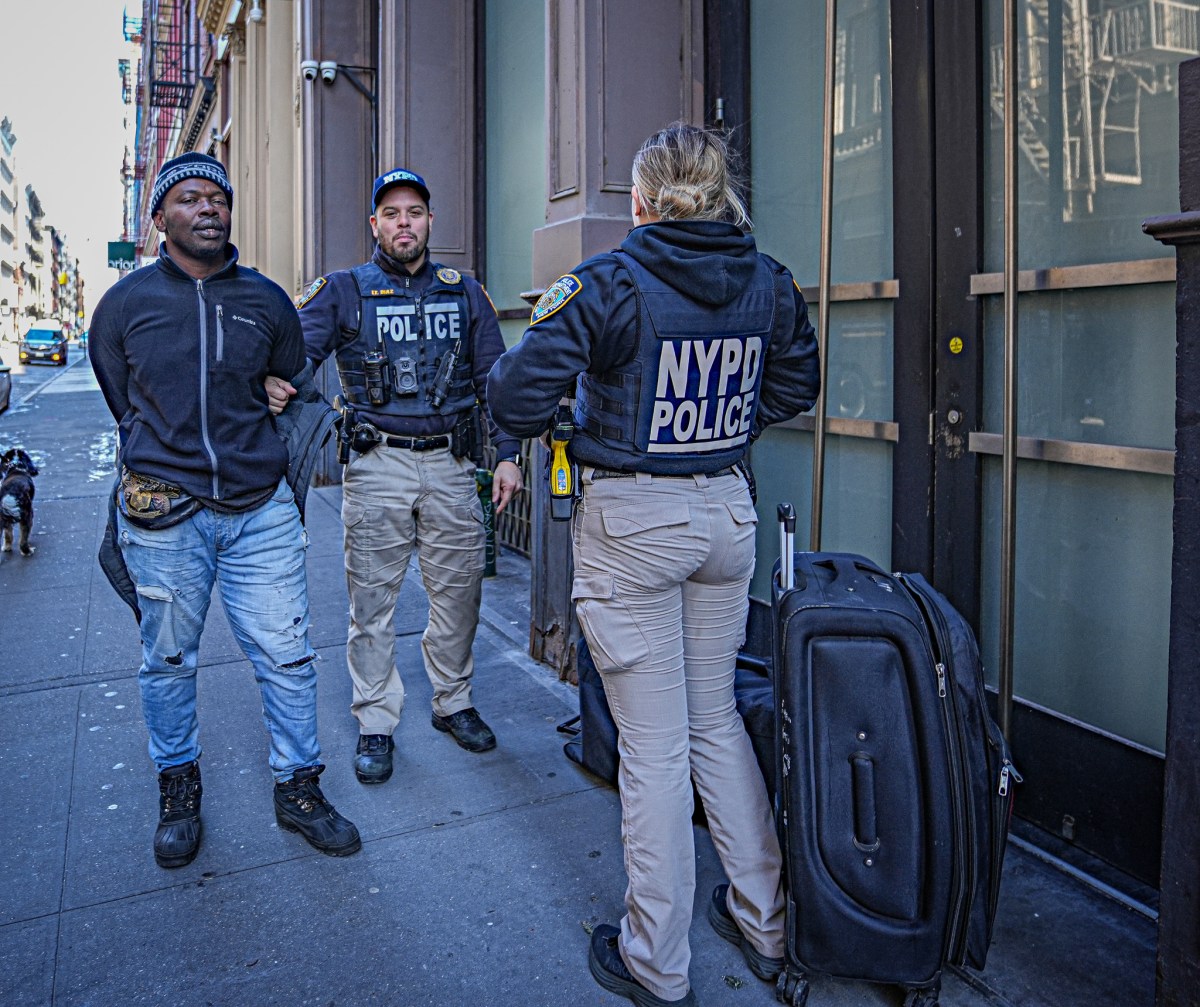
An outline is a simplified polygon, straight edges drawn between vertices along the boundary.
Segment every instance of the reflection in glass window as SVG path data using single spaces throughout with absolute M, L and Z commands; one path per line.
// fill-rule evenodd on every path
M 1177 119 L 1178 108 L 1177 67 L 1181 60 L 1200 54 L 1200 2 L 1185 0 L 1027 0 L 1022 4 L 1019 33 L 1020 258 L 1022 268 L 1148 258 L 1172 254 L 1141 234 L 1141 219 L 1178 210 Z M 986 89 L 991 116 L 985 143 L 990 214 L 986 269 L 1002 270 L 1003 102 L 1003 0 L 988 0 L 988 81 Z
M 818 274 L 821 189 L 825 3 L 815 0 L 753 0 L 751 7 L 752 170 L 751 187 L 752 213 L 760 248 L 789 265 L 801 284 L 816 285 Z M 882 0 L 843 0 L 838 5 L 834 107 L 834 191 L 832 257 L 832 283 L 873 281 L 894 276 L 892 264 L 890 54 L 888 4 Z

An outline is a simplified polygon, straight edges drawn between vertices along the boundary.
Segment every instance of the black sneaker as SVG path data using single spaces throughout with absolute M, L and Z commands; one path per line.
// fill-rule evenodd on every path
M 618 946 L 619 929 L 611 925 L 602 924 L 595 927 L 591 936 L 589 955 L 589 964 L 592 975 L 600 985 L 608 991 L 627 998 L 640 1007 L 666 1007 L 670 1005 L 682 1005 L 686 1007 L 698 1007 L 698 1002 L 692 989 L 681 999 L 668 1001 L 657 996 L 640 984 L 629 972 L 620 954 Z
M 321 852 L 333 856 L 348 856 L 361 850 L 361 840 L 356 826 L 337 812 L 324 796 L 317 781 L 325 766 L 318 765 L 297 770 L 291 780 L 275 783 L 274 803 L 277 822 L 282 829 L 299 833 L 308 843 Z
M 153 849 L 156 862 L 162 868 L 177 868 L 189 864 L 196 856 L 200 845 L 202 830 L 200 815 L 202 789 L 200 769 L 197 760 L 182 765 L 168 768 L 159 774 L 160 803 L 160 816 L 153 842 Z
M 359 782 L 365 784 L 378 784 L 386 782 L 392 774 L 393 768 L 392 754 L 394 749 L 393 739 L 386 735 L 360 735 L 357 746 L 354 764 L 355 773 Z
M 727 897 L 729 884 L 720 884 L 714 890 L 707 911 L 708 920 L 716 933 L 727 941 L 739 947 L 751 971 L 760 979 L 769 982 L 775 982 L 785 963 L 783 958 L 770 958 L 758 951 L 745 936 L 728 910 Z
M 440 731 L 450 733 L 458 744 L 465 749 L 472 752 L 483 752 L 495 747 L 497 738 L 475 709 L 471 707 L 457 712 L 445 717 L 432 713 L 432 726 Z

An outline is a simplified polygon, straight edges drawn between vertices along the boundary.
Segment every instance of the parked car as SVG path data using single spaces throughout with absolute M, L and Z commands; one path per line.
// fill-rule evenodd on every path
M 47 361 L 63 367 L 67 361 L 68 340 L 60 323 L 47 321 L 33 322 L 19 343 L 19 361 L 23 363 L 39 361 Z
M 11 369 L 0 357 L 0 413 L 7 409 L 10 403 L 11 391 Z

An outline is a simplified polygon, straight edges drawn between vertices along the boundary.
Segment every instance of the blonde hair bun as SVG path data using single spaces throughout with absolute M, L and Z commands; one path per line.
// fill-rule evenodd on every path
M 687 184 L 665 185 L 659 192 L 655 201 L 657 211 L 664 219 L 677 219 L 699 216 L 703 211 L 706 201 L 706 194 L 700 186 Z
M 664 220 L 716 220 L 729 222 L 748 230 L 751 225 L 740 191 L 741 187 L 731 163 L 731 153 L 721 133 L 678 121 L 649 137 L 635 155 L 632 172 L 635 185 L 654 211 Z

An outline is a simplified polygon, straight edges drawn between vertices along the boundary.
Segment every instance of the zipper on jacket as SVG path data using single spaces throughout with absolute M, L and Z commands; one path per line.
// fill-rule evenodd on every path
M 223 346 L 224 342 L 223 321 L 223 306 L 217 303 L 216 308 L 216 362 L 223 362 Z
M 208 422 L 207 394 L 208 382 L 207 347 L 208 342 L 206 304 L 203 285 L 203 280 L 196 280 L 199 314 L 200 393 L 199 398 L 201 438 L 210 461 L 212 473 L 212 499 L 220 499 L 218 460 L 211 441 Z

